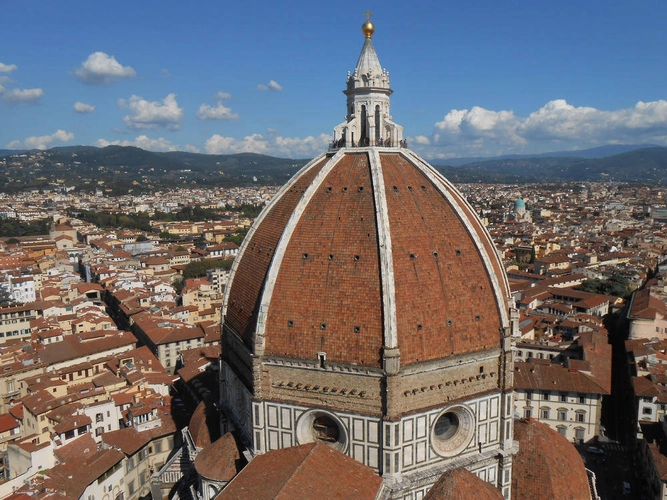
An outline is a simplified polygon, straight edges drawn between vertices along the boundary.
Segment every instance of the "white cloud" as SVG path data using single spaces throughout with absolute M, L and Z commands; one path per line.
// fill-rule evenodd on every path
M 258 84 L 257 87 L 258 90 L 267 91 L 281 92 L 284 88 L 278 83 L 274 80 L 270 80 L 268 84 Z
M 24 103 L 35 104 L 43 95 L 43 91 L 41 88 L 27 89 L 7 89 L 0 85 L 0 94 L 4 100 L 13 103 Z
M 7 147 L 10 149 L 37 149 L 42 150 L 46 149 L 54 142 L 67 142 L 73 140 L 75 135 L 59 128 L 54 134 L 42 136 L 34 136 L 26 138 L 23 142 L 16 140 L 9 143 Z
M 201 104 L 196 116 L 200 119 L 205 120 L 237 120 L 240 118 L 238 114 L 233 113 L 231 109 L 226 107 L 220 102 L 214 107 L 206 104 Z
M 86 84 L 99 85 L 106 85 L 117 80 L 129 78 L 136 76 L 135 70 L 129 66 L 122 66 L 114 57 L 103 52 L 94 52 L 74 71 L 79 80 Z
M 453 110 L 448 113 L 441 122 L 435 124 L 437 138 L 436 142 L 444 143 L 457 142 L 461 140 L 478 140 L 482 139 L 489 140 L 503 144 L 521 144 L 526 142 L 515 134 L 519 121 L 512 111 L 505 111 L 495 112 L 476 106 L 469 110 Z
M 429 138 L 423 135 L 420 135 L 413 138 L 413 139 L 416 144 L 424 145 L 428 145 L 431 143 L 430 142 Z
M 209 154 L 231 154 L 245 152 L 266 153 L 269 145 L 267 140 L 260 134 L 254 134 L 243 139 L 239 140 L 229 137 L 224 137 L 217 134 L 215 134 L 205 142 L 205 151 Z
M 227 100 L 231 99 L 231 94 L 227 92 L 222 91 L 218 91 L 214 96 L 214 100 L 218 101 Z
M 130 114 L 124 117 L 123 119 L 127 126 L 132 129 L 155 129 L 160 127 L 164 127 L 170 130 L 178 130 L 184 114 L 183 109 L 179 107 L 175 98 L 177 94 L 171 93 L 160 102 L 152 102 L 145 100 L 138 96 L 132 95 L 129 100 L 120 99 L 117 104 L 122 108 L 126 108 L 130 110 Z
M 94 111 L 95 111 L 96 107 L 82 102 L 76 102 L 73 106 L 74 111 L 81 114 L 90 113 Z
M 274 150 L 277 155 L 293 158 L 299 158 L 310 157 L 320 153 L 328 148 L 329 144 L 333 137 L 328 134 L 321 134 L 316 137 L 310 136 L 303 138 L 296 138 L 276 137 L 274 140 L 275 146 Z
M 13 64 L 8 65 L 0 62 L 0 73 L 9 73 L 17 69 L 17 65 Z
M 98 147 L 105 147 L 110 145 L 129 146 L 137 147 L 146 150 L 163 152 L 168 151 L 177 151 L 180 149 L 170 141 L 161 137 L 157 139 L 152 139 L 145 135 L 139 135 L 134 140 L 114 141 L 110 141 L 100 138 L 93 144 Z
M 317 137 L 310 136 L 305 138 L 272 137 L 266 138 L 260 134 L 255 134 L 247 136 L 240 140 L 215 134 L 205 142 L 205 151 L 209 154 L 233 154 L 245 152 L 249 152 L 295 158 L 310 157 L 325 150 L 332 138 L 329 134 L 322 134 Z
M 525 117 L 521 117 L 509 110 L 494 111 L 475 106 L 470 110 L 450 110 L 441 121 L 436 123 L 430 140 L 432 148 L 420 139 L 415 137 L 415 143 L 426 146 L 425 153 L 433 157 L 449 157 L 459 155 L 481 154 L 486 155 L 525 152 L 552 151 L 556 149 L 580 149 L 606 144 L 654 142 L 667 145 L 667 101 L 639 102 L 633 107 L 619 110 L 605 111 L 590 107 L 575 107 L 563 99 L 555 99 Z

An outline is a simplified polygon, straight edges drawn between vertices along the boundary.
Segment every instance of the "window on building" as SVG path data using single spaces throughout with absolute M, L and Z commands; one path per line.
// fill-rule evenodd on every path
M 126 470 L 127 472 L 131 471 L 134 467 L 134 457 L 129 457 L 126 463 Z
M 134 481 L 134 480 L 130 481 L 129 480 L 128 487 L 128 493 L 131 495 L 133 495 L 135 490 Z
M 70 439 L 74 438 L 75 434 L 74 430 L 69 430 L 71 431 L 66 431 L 64 435 L 65 437 L 65 439 Z
M 565 409 L 559 409 L 558 412 L 558 420 L 561 421 L 566 421 L 567 419 L 567 410 Z
M 580 395 L 579 398 L 579 402 L 580 404 L 584 404 L 586 403 L 586 399 L 585 395 Z
M 531 418 L 532 414 L 531 408 L 525 408 L 524 411 L 524 418 L 528 419 Z
M 532 392 L 530 391 L 528 391 L 524 394 L 526 394 L 526 400 L 530 400 L 534 399 L 532 397 Z
M 558 432 L 563 436 L 567 437 L 567 427 L 563 426 L 558 426 L 560 427 L 557 427 Z
M 98 436 L 102 435 L 104 432 L 104 428 L 102 427 L 97 427 L 95 431 L 95 435 Z
M 334 420 L 326 416 L 320 416 L 313 421 L 313 428 L 316 438 L 321 441 L 336 443 L 339 440 L 340 429 Z
M 543 392 L 543 397 L 541 398 L 545 401 L 549 401 L 550 393 L 548 392 Z
M 563 402 L 567 402 L 567 394 L 565 393 L 560 393 L 560 401 Z
M 102 422 L 104 418 L 103 413 L 97 413 L 95 419 L 96 423 Z
M 575 438 L 579 441 L 583 441 L 585 436 L 585 429 L 580 427 L 575 429 Z
M 162 443 L 163 442 L 159 441 L 157 442 L 156 442 L 154 446 L 155 446 L 155 452 L 158 453 L 162 452 Z
M 576 421 L 582 423 L 586 421 L 586 413 L 582 411 L 583 412 L 577 412 L 576 415 Z
M 541 413 L 541 418 L 544 419 L 549 419 L 550 417 L 550 409 L 548 408 L 542 408 Z
M 653 414 L 652 413 L 652 408 L 650 407 L 643 407 L 642 412 L 642 414 L 647 415 Z

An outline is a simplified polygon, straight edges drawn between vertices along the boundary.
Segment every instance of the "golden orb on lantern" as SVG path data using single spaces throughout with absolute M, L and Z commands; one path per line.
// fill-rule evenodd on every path
M 372 14 L 369 9 L 365 14 L 364 14 L 366 18 L 366 22 L 362 25 L 362 31 L 364 34 L 366 38 L 371 38 L 375 30 L 374 24 L 370 21 Z
M 366 21 L 362 26 L 362 31 L 366 37 L 367 38 L 371 38 L 375 30 L 374 24 L 370 21 Z

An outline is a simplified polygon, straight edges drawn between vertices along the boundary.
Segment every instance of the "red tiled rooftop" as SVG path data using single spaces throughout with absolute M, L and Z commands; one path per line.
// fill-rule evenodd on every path
M 514 420 L 514 434 L 519 443 L 519 452 L 513 456 L 512 485 L 512 500 L 534 500 L 540 498 L 553 498 L 573 500 L 590 500 L 590 491 L 585 466 L 581 457 L 572 443 L 544 423 L 530 420 Z
M 441 476 L 422 500 L 503 500 L 504 497 L 500 490 L 462 467 L 461 467 L 444 472 Z
M 197 456 L 195 460 L 195 467 L 199 475 L 212 480 L 229 482 L 242 469 L 242 461 L 238 446 L 234 437 L 231 433 L 227 433 L 213 443 L 205 447 Z
M 383 480 L 368 467 L 346 455 L 324 444 L 318 442 L 272 451 L 256 457 L 228 484 L 216 500 L 236 500 L 242 498 L 257 500 L 309 500 L 336 499 L 375 500 Z

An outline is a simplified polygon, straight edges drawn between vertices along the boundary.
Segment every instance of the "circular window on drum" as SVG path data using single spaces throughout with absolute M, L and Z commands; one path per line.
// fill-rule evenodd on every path
M 313 410 L 302 415 L 299 419 L 297 425 L 297 440 L 301 444 L 318 441 L 320 441 L 339 450 L 344 452 L 347 447 L 347 433 L 344 427 L 338 418 L 334 415 L 328 412 L 321 410 Z
M 455 406 L 446 409 L 438 415 L 432 428 L 431 435 L 431 440 L 434 450 L 440 455 L 446 457 L 454 456 L 462 452 L 469 444 L 474 434 L 474 415 L 469 409 L 463 406 Z

